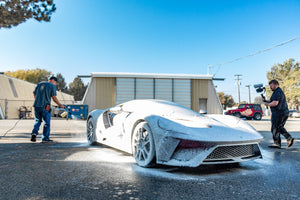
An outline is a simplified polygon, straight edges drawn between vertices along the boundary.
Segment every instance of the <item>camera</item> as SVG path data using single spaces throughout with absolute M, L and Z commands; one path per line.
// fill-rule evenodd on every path
M 265 92 L 265 86 L 264 88 L 263 84 L 255 84 L 254 87 L 255 88 L 257 93 L 260 93 Z
M 260 93 L 262 98 L 263 102 L 266 102 L 265 96 L 262 94 L 265 93 L 266 88 L 262 85 L 264 84 L 255 84 L 254 87 L 255 88 L 257 93 Z

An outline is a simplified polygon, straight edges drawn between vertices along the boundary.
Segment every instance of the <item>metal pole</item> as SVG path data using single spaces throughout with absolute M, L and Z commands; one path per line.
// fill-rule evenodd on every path
M 249 102 L 251 105 L 251 101 L 250 90 L 250 86 L 252 85 L 246 85 L 247 88 L 248 86 L 249 96 Z
M 233 75 L 237 77 L 238 78 L 234 80 L 237 80 L 238 88 L 238 93 L 239 105 L 240 103 L 240 79 L 241 81 L 240 76 L 243 76 L 240 74 L 235 74 L 237 75 Z

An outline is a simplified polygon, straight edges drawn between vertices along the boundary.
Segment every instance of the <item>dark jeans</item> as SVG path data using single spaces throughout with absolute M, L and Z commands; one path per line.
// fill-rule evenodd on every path
M 285 124 L 288 118 L 288 113 L 281 113 L 273 112 L 271 118 L 272 128 L 271 126 L 271 131 L 273 135 L 273 139 L 275 144 L 277 144 L 281 145 L 281 141 L 280 134 L 282 134 L 286 139 L 290 139 L 291 137 L 291 136 L 286 130 L 284 127 Z
M 32 130 L 32 134 L 36 134 L 36 135 L 40 134 L 38 132 L 41 124 L 44 119 L 44 121 L 43 133 L 42 140 L 49 140 L 50 131 L 50 127 L 51 113 L 43 108 L 44 107 L 35 107 L 35 118 L 34 129 Z

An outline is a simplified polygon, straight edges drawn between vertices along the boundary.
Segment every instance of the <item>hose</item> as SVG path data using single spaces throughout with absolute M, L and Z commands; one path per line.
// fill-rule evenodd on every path
M 13 127 L 8 130 L 1 136 L 0 135 L 0 139 L 1 139 L 7 135 L 7 133 L 8 133 L 13 130 L 16 126 L 22 119 L 22 118 L 18 120 L 17 120 Z

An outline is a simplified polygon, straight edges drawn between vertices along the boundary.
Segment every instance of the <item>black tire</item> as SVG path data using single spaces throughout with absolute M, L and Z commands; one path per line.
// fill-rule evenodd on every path
M 140 122 L 135 128 L 132 135 L 132 150 L 133 156 L 135 159 L 138 165 L 142 167 L 151 167 L 155 165 L 155 147 L 153 135 L 151 130 L 147 122 Z
M 241 118 L 241 113 L 237 112 L 236 112 L 232 115 L 239 118 Z
M 93 121 L 92 117 L 90 117 L 87 122 L 87 139 L 89 144 L 92 145 L 96 145 L 97 143 L 97 139 L 95 129 L 96 131 L 96 126 Z
M 261 120 L 262 118 L 262 114 L 260 113 L 255 113 L 253 117 L 255 121 L 256 120 Z

